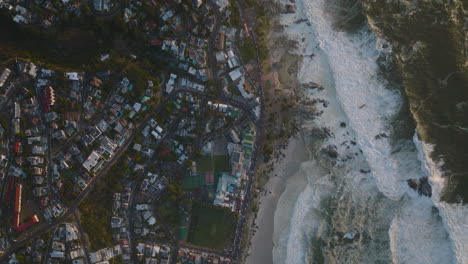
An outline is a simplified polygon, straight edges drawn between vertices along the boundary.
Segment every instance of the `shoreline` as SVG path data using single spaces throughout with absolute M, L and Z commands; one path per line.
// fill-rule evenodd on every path
M 315 136 L 326 138 L 326 131 L 331 131 L 333 139 L 325 139 L 322 150 L 329 150 L 328 155 L 346 168 L 337 168 L 339 182 L 346 191 L 330 200 L 347 209 L 334 215 L 332 220 L 319 228 L 332 227 L 339 231 L 339 236 L 348 239 L 349 234 L 374 234 L 385 239 L 378 241 L 371 240 L 367 246 L 368 252 L 358 249 L 350 252 L 345 241 L 333 249 L 344 254 L 327 255 L 322 257 L 338 256 L 342 262 L 349 254 L 371 264 L 376 258 L 397 261 L 417 260 L 421 263 L 444 263 L 452 258 L 463 259 L 463 235 L 454 236 L 455 230 L 461 233 L 463 208 L 448 207 L 433 200 L 433 204 L 409 190 L 405 182 L 410 175 L 427 175 L 434 180 L 434 165 L 420 171 L 420 162 L 426 165 L 427 159 L 421 159 L 420 152 L 406 151 L 390 152 L 385 140 L 378 137 L 385 128 L 379 121 L 379 116 L 385 117 L 399 108 L 396 95 L 369 76 L 373 76 L 375 67 L 369 60 L 376 61 L 373 45 L 368 47 L 369 53 L 359 48 L 368 42 L 356 41 L 359 45 L 352 51 L 347 44 L 351 38 L 345 38 L 326 27 L 329 23 L 319 9 L 307 14 L 319 25 L 314 33 L 328 41 L 319 42 L 304 33 L 306 23 L 300 18 L 302 8 L 295 13 L 277 13 L 273 19 L 285 22 L 283 29 L 271 34 L 269 64 L 278 63 L 273 71 L 267 72 L 279 81 L 279 93 L 285 91 L 294 93 L 297 103 L 303 99 L 299 94 L 311 96 L 314 102 L 310 106 L 318 108 L 317 119 L 296 115 L 298 119 L 306 122 L 313 128 L 326 128 Z M 317 222 L 315 218 L 322 215 L 308 215 L 301 210 L 306 207 L 320 209 L 319 201 L 327 196 L 326 181 L 332 176 L 327 176 L 322 183 L 314 183 L 301 198 L 294 214 L 295 220 L 282 221 L 292 215 L 292 206 L 282 202 L 282 196 L 288 197 L 288 181 L 298 174 L 289 163 L 295 161 L 294 147 L 290 146 L 283 153 L 279 153 L 279 157 L 287 156 L 276 163 L 261 165 L 272 169 L 266 170 L 268 176 L 265 187 L 268 193 L 262 195 L 251 204 L 258 206 L 258 213 L 252 210 L 250 223 L 248 255 L 244 263 L 273 263 L 273 259 L 279 263 L 300 263 L 306 257 L 318 256 L 320 250 L 310 247 L 302 241 L 310 241 L 308 234 Z M 320 85 L 323 89 L 302 89 L 299 80 L 307 80 Z M 358 68 L 361 77 L 351 74 L 345 75 L 355 62 L 362 66 Z M 378 214 L 352 216 L 346 212 L 363 212 L 381 210 Z M 296 47 L 284 50 L 285 41 L 297 42 L 301 48 Z M 393 161 L 399 166 L 389 167 L 385 160 Z M 431 232 L 433 240 L 419 235 Z M 433 252 L 432 260 L 422 252 Z M 353 91 L 342 83 L 354 84 Z M 368 149 L 377 149 L 379 155 L 375 155 Z M 299 65 L 299 69 L 291 67 L 293 61 Z M 371 89 L 359 83 L 373 84 Z M 405 197 L 396 204 L 395 197 Z M 365 130 L 361 129 L 368 123 L 373 123 Z M 324 232 L 326 239 L 335 240 Z M 385 251 L 380 248 L 382 243 L 386 244 Z M 325 189 L 313 188 L 322 184 Z M 371 221 L 374 225 L 367 226 L 366 221 Z M 316 179 L 313 174 L 308 174 L 312 180 Z M 293 4 L 301 6 L 302 0 Z M 442 212 L 434 214 L 434 208 Z M 343 52 L 343 47 L 348 47 L 347 52 Z M 364 184 L 368 190 L 362 192 Z M 385 110 L 372 112 L 372 109 Z M 449 255 L 453 250 L 456 256 Z M 355 50 L 363 51 L 358 55 Z M 307 250 L 319 250 L 314 253 Z M 280 216 L 275 222 L 276 214 Z M 312 218 L 302 222 L 306 217 Z M 333 192 L 337 188 L 327 190 Z M 301 71 L 304 66 L 307 71 Z M 346 161 L 354 160 L 352 164 Z
M 282 154 L 284 155 L 274 166 L 273 170 L 269 175 L 269 179 L 260 195 L 257 214 L 250 230 L 250 244 L 248 250 L 248 255 L 244 263 L 251 264 L 273 263 L 273 254 L 274 216 L 276 211 L 276 207 L 279 200 L 285 189 L 287 180 L 298 172 L 300 168 L 301 163 L 307 159 L 308 155 L 307 150 L 304 146 L 304 139 L 302 133 L 291 137 L 287 143 L 287 147 Z
M 272 131 L 284 130 L 285 124 L 288 132 L 286 137 L 281 136 L 272 140 L 268 143 L 273 149 L 272 157 L 268 161 L 261 163 L 255 186 L 256 194 L 251 206 L 246 235 L 247 239 L 241 263 L 254 264 L 269 264 L 273 263 L 275 216 L 277 205 L 286 188 L 288 180 L 298 172 L 302 163 L 308 159 L 309 155 L 304 136 L 301 127 L 308 118 L 304 117 L 304 113 L 309 113 L 314 111 L 303 104 L 304 99 L 302 85 L 299 81 L 298 76 L 303 62 L 304 56 L 296 53 L 300 44 L 291 38 L 282 20 L 282 16 L 287 13 L 280 11 L 285 3 L 275 0 L 268 1 L 277 8 L 270 8 L 270 29 L 267 34 L 268 56 L 262 63 L 262 70 L 265 82 L 270 83 L 265 91 L 267 108 L 266 115 L 275 120 L 268 125 Z M 285 101 L 287 109 L 284 108 Z

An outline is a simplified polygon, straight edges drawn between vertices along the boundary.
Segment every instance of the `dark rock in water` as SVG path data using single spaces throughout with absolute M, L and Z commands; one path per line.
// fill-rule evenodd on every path
M 413 179 L 409 179 L 408 181 L 407 179 L 407 182 L 410 188 L 414 189 L 412 190 L 417 190 L 419 184 L 417 180 Z
M 309 21 L 306 19 L 299 19 L 293 22 L 296 24 L 298 24 Z M 305 40 L 305 38 L 302 39 Z
M 318 84 L 313 82 L 310 82 L 306 84 L 303 84 L 303 87 L 309 89 L 313 89 L 324 90 L 324 87 Z
M 420 195 L 431 197 L 432 195 L 432 188 L 428 181 L 428 179 L 427 177 L 423 177 L 418 180 L 415 179 L 411 179 L 407 180 L 409 187 L 418 192 L 419 196 Z
M 328 156 L 332 158 L 336 158 L 338 157 L 338 153 L 336 149 L 336 146 L 332 145 L 330 145 L 325 149 L 324 150 L 328 155 Z
M 345 122 L 341 122 L 340 125 L 342 128 L 346 127 L 346 123 Z
M 422 177 L 424 178 L 420 178 L 420 183 L 418 191 L 419 194 L 422 195 L 430 197 L 432 196 L 432 188 L 428 181 L 428 178 L 426 177 Z
M 386 138 L 388 138 L 388 135 L 385 133 L 382 133 L 378 134 L 376 137 L 375 135 L 375 139 Z
M 295 13 L 296 11 L 296 6 L 294 5 L 286 4 L 285 6 L 287 14 L 288 13 Z
M 320 139 L 324 139 L 328 138 L 331 134 L 329 130 L 326 128 L 321 128 L 323 129 L 317 128 L 313 128 L 311 132 L 312 134 L 312 136 L 314 136 Z

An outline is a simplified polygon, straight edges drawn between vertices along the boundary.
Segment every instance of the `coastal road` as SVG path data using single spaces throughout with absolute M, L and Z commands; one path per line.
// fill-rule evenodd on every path
M 264 124 L 265 103 L 263 81 L 260 60 L 258 44 L 256 38 L 255 30 L 253 30 L 253 25 L 255 25 L 256 19 L 255 15 L 246 16 L 246 3 L 242 0 L 237 0 L 241 19 L 247 26 L 250 32 L 250 36 L 255 46 L 255 63 L 257 75 L 256 77 L 258 85 L 256 86 L 257 90 L 257 95 L 259 96 L 260 110 L 260 115 L 256 123 L 256 139 L 254 147 L 253 160 L 248 174 L 249 176 L 249 180 L 247 184 L 245 200 L 241 207 L 239 219 L 233 247 L 234 248 L 232 256 L 233 258 L 238 260 L 240 256 L 242 248 L 241 247 L 243 234 L 247 219 L 249 205 L 250 205 L 254 180 L 257 172 L 257 165 L 256 163 L 261 154 L 259 149 L 262 145 Z

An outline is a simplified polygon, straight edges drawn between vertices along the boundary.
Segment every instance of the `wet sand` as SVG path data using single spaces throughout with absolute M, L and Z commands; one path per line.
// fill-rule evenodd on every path
M 257 230 L 250 239 L 251 245 L 249 248 L 249 254 L 245 262 L 248 264 L 269 264 L 273 263 L 273 253 L 274 216 L 278 201 L 285 188 L 285 184 L 288 178 L 295 174 L 299 169 L 301 163 L 307 159 L 308 155 L 301 135 L 300 134 L 295 137 L 290 139 L 287 148 L 282 152 L 286 156 L 275 164 L 273 170 L 269 175 L 269 180 L 264 187 L 265 191 L 261 193 L 261 197 L 259 202 L 258 213 L 253 230 Z

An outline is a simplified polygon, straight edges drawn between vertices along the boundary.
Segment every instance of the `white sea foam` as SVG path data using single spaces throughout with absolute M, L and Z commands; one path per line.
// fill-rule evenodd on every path
M 440 168 L 443 164 L 436 164 L 429 156 L 433 149 L 433 146 L 426 144 L 419 140 L 416 133 L 413 140 L 417 147 L 422 166 L 422 170 L 429 179 L 433 190 L 432 200 L 437 207 L 443 220 L 452 242 L 452 246 L 454 249 L 456 261 L 461 264 L 465 264 L 468 263 L 468 208 L 460 204 L 450 204 L 440 201 L 440 197 L 445 181 L 442 176 L 442 172 Z
M 453 263 L 453 259 L 450 241 L 447 232 L 437 211 L 433 211 L 433 204 L 430 198 L 422 197 L 409 197 L 402 199 L 401 204 L 392 222 L 389 232 L 391 243 L 392 259 L 393 263 L 410 263 L 415 264 L 438 263 Z
M 354 35 L 350 36 L 343 32 L 334 31 L 330 22 L 331 18 L 324 11 L 325 1 L 306 1 L 309 18 L 312 22 L 320 42 L 319 46 L 326 53 L 334 77 L 338 100 L 343 110 L 349 118 L 350 124 L 356 132 L 358 142 L 367 159 L 381 191 L 388 197 L 398 199 L 403 193 L 401 186 L 407 177 L 414 178 L 418 177 L 419 169 L 407 170 L 405 175 L 395 173 L 401 165 L 402 160 L 394 158 L 391 154 L 392 149 L 388 140 L 382 137 L 375 138 L 379 135 L 389 134 L 388 123 L 401 107 L 401 95 L 395 90 L 390 90 L 385 87 L 385 82 L 378 77 L 378 66 L 376 62 L 379 54 L 376 48 L 376 38 L 367 31 L 361 31 Z
M 321 220 L 315 216 L 312 211 L 320 208 L 320 203 L 327 194 L 323 190 L 331 189 L 332 185 L 326 177 L 319 177 L 320 175 L 318 171 L 316 171 L 316 165 L 312 162 L 306 162 L 303 167 L 301 173 L 311 175 L 310 180 L 305 189 L 300 194 L 295 205 L 291 221 L 290 223 L 291 227 L 286 246 L 286 252 L 285 263 L 289 263 L 293 264 L 298 263 L 304 263 L 307 259 L 307 254 L 312 234 L 319 228 Z M 304 232 L 304 230 L 308 230 L 308 232 Z
M 417 146 L 407 139 L 392 145 L 384 134 L 391 136 L 389 122 L 401 107 L 401 94 L 397 91 L 387 89 L 385 81 L 379 78 L 376 61 L 381 51 L 388 52 L 392 49 L 368 30 L 363 30 L 354 35 L 333 31 L 328 13 L 324 12 L 325 0 L 304 0 L 297 2 L 299 12 L 294 15 L 283 15 L 282 22 L 288 26 L 287 32 L 302 45 L 297 52 L 306 55 L 315 54 L 314 58 L 304 57 L 299 79 L 305 83 L 312 81 L 324 85 L 325 91 L 315 92 L 310 96 L 322 98 L 329 102 L 329 107 L 322 107 L 323 115 L 313 121 L 314 125 L 328 128 L 334 135 L 323 143 L 323 147 L 335 145 L 339 154 L 338 163 L 331 167 L 329 176 L 333 174 L 335 188 L 342 188 L 343 193 L 315 186 L 315 180 L 325 181 L 315 168 L 309 171 L 303 170 L 299 173 L 310 182 L 301 192 L 295 194 L 287 189 L 282 198 L 290 203 L 279 203 L 275 217 L 275 263 L 308 263 L 312 239 L 332 230 L 343 232 L 355 230 L 372 236 L 377 242 L 371 245 L 375 250 L 368 250 L 368 258 L 359 257 L 359 246 L 340 245 L 334 247 L 332 254 L 344 263 L 373 263 L 378 260 L 385 261 L 386 253 L 381 247 L 388 247 L 391 252 L 391 260 L 395 263 L 468 263 L 468 215 L 466 207 L 441 203 L 438 198 L 444 182 L 427 156 L 421 156 L 421 145 L 414 139 Z M 334 215 L 326 228 L 323 221 L 324 212 L 320 212 L 319 205 L 326 197 L 325 193 L 332 195 L 332 199 L 339 199 L 338 204 L 349 206 L 354 218 L 346 213 Z M 422 197 L 408 187 L 406 180 L 419 178 L 428 175 L 434 194 L 433 198 Z M 276 219 L 284 216 L 285 210 L 292 214 L 288 223 L 277 224 Z M 295 25 L 291 22 L 303 17 L 310 19 L 311 27 L 304 23 Z M 374 178 L 370 179 L 358 171 L 369 166 Z M 349 126 L 344 130 L 339 124 L 344 121 Z M 282 207 L 286 204 L 290 205 L 294 201 L 293 209 Z M 360 149 L 364 155 L 353 157 Z M 354 139 L 358 144 L 354 146 L 348 143 Z M 364 241 L 360 241 L 360 246 L 370 246 Z M 442 217 L 432 208 L 436 205 Z M 357 211 L 362 213 L 359 218 L 354 216 Z M 386 198 L 380 198 L 379 192 L 383 193 Z

